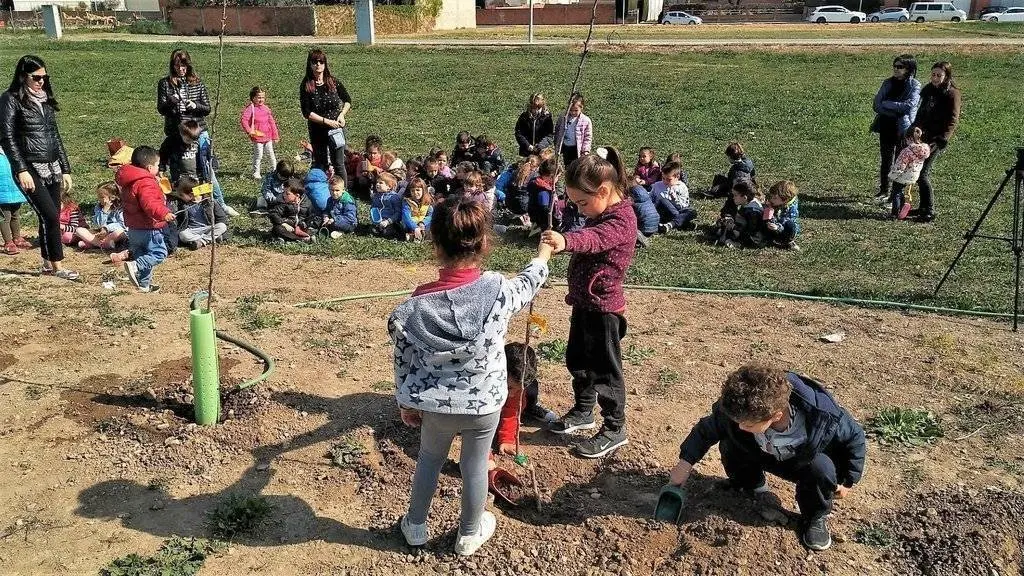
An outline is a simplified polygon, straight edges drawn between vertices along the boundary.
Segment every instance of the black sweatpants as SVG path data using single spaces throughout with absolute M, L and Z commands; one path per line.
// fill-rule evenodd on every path
M 580 155 L 578 145 L 569 145 L 563 144 L 562 149 L 563 163 L 566 168 L 579 158 Z
M 878 194 L 888 196 L 890 192 L 889 183 L 889 173 L 898 153 L 903 147 L 903 140 L 896 129 L 890 129 L 884 128 L 879 134 L 880 165 L 879 174 L 879 190 Z
M 334 165 L 334 174 L 343 178 L 348 188 L 347 171 L 344 150 L 334 148 L 330 143 L 327 127 L 319 124 L 308 123 L 308 132 L 313 153 L 312 167 L 322 169 L 326 174 L 330 165 Z
M 595 404 L 600 406 L 605 428 L 619 432 L 625 425 L 625 406 L 626 398 L 621 355 L 621 340 L 626 335 L 627 323 L 621 314 L 596 312 L 574 307 L 571 316 L 566 356 L 566 366 L 571 375 L 575 401 L 572 412 L 583 414 L 592 414 Z
M 810 462 L 798 463 L 791 460 L 779 461 L 774 456 L 760 451 L 757 456 L 751 457 L 750 452 L 741 450 L 727 439 L 719 443 L 722 462 L 729 479 L 739 488 L 754 489 L 765 483 L 765 471 L 796 484 L 796 499 L 803 519 L 809 522 L 830 513 L 837 485 L 836 469 L 833 461 L 826 453 L 818 453 Z
M 31 166 L 28 170 L 32 177 L 35 184 L 35 190 L 31 192 L 22 191 L 29 204 L 38 217 L 39 225 L 38 232 L 42 259 L 51 262 L 58 262 L 64 259 L 61 237 L 61 228 L 59 218 L 62 180 L 59 176 L 47 185 Z
M 920 198 L 919 211 L 923 214 L 930 214 L 934 213 L 934 209 L 933 188 L 931 182 L 931 171 L 934 163 L 943 152 L 945 148 L 940 148 L 933 144 L 931 148 L 930 156 L 926 159 L 921 170 L 918 181 L 918 186 Z

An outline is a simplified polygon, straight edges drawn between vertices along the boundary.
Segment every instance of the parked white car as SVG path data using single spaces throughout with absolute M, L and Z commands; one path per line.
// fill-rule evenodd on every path
M 982 16 L 981 20 L 988 22 L 1020 22 L 1024 21 L 1024 7 L 1011 7 L 1002 12 L 990 13 Z
M 899 7 L 889 7 L 873 13 L 868 14 L 868 20 L 873 23 L 880 22 L 887 22 L 892 21 L 905 22 L 909 20 L 909 13 L 906 9 Z
M 807 21 L 820 24 L 827 23 L 860 23 L 866 21 L 867 17 L 865 13 L 849 10 L 842 6 L 832 5 L 818 7 L 807 17 Z
M 918 23 L 922 23 L 926 21 L 944 21 L 961 22 L 967 20 L 967 15 L 965 11 L 957 8 L 950 2 L 916 2 L 911 5 L 909 12 L 911 20 Z
M 683 11 L 670 11 L 665 14 L 662 24 L 674 24 L 691 25 L 702 24 L 702 20 L 701 18 L 687 13 Z

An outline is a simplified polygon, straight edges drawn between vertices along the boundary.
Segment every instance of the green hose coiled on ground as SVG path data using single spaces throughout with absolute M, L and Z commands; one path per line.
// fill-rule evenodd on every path
M 239 347 L 249 352 L 262 360 L 264 368 L 261 374 L 254 378 L 243 382 L 232 389 L 231 392 L 237 392 L 246 389 L 266 380 L 273 373 L 275 366 L 275 362 L 269 355 L 254 345 L 246 341 L 239 339 L 219 330 L 215 330 L 215 335 L 219 339 Z M 196 310 L 203 299 L 209 298 L 207 291 L 204 290 L 194 293 L 190 303 L 190 310 Z

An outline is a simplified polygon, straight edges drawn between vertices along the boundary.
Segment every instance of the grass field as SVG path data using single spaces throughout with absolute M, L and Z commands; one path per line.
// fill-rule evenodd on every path
M 727 168 L 722 150 L 729 139 L 742 140 L 756 161 L 762 182 L 791 178 L 801 187 L 802 252 L 728 251 L 698 243 L 691 233 L 660 238 L 637 258 L 629 274 L 632 282 L 719 288 L 752 288 L 940 303 L 1005 311 L 1011 292 L 1009 252 L 1005 245 L 978 241 L 939 300 L 930 299 L 930 291 L 957 250 L 963 233 L 973 222 L 1013 160 L 1013 147 L 1023 143 L 1018 79 L 1024 58 L 1018 51 L 955 52 L 938 48 L 917 54 L 921 61 L 952 60 L 965 98 L 961 127 L 934 173 L 939 218 L 933 226 L 887 222 L 878 209 L 864 203 L 876 190 L 877 142 L 868 131 L 871 99 L 894 54 L 886 50 L 821 51 L 748 51 L 594 53 L 582 81 L 598 144 L 616 144 L 632 158 L 640 145 L 655 145 L 661 158 L 672 150 L 682 154 L 694 188 L 706 187 L 714 173 Z M 353 142 L 375 132 L 406 157 L 422 153 L 434 145 L 450 146 L 458 129 L 490 133 L 514 156 L 512 126 L 528 93 L 541 89 L 557 102 L 566 92 L 578 55 L 563 49 L 436 49 L 331 47 L 331 67 L 355 98 L 349 122 Z M 155 85 L 166 69 L 169 47 L 113 42 L 56 43 L 15 37 L 0 43 L 0 59 L 9 70 L 19 55 L 34 51 L 45 58 L 63 108 L 59 119 L 77 179 L 77 196 L 88 199 L 95 184 L 107 178 L 105 140 L 116 135 L 132 143 L 160 144 L 162 120 L 155 111 Z M 297 87 L 304 63 L 304 47 L 227 47 L 222 104 L 215 130 L 221 161 L 221 179 L 232 205 L 245 207 L 256 186 L 242 178 L 250 151 L 236 121 L 252 84 L 266 85 L 283 134 L 279 152 L 293 155 L 307 134 L 297 106 Z M 428 247 L 349 237 L 339 242 L 282 249 L 353 258 L 384 257 L 405 261 L 429 258 Z M 215 92 L 217 52 L 213 46 L 191 48 L 199 72 Z M 526 250 L 508 243 L 495 251 L 491 265 L 509 271 L 526 261 Z M 266 225 L 241 216 L 234 223 L 240 243 L 261 243 L 257 229 Z M 1008 231 L 1010 217 L 1006 209 L 989 219 L 991 232 Z M 717 203 L 698 202 L 702 224 L 711 222 Z

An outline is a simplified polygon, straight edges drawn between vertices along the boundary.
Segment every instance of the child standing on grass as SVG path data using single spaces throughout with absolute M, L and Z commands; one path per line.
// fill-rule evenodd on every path
M 345 233 L 354 232 L 358 221 L 356 201 L 347 190 L 344 178 L 339 175 L 334 175 L 329 182 L 330 190 L 330 195 L 323 218 L 323 227 L 328 230 L 331 238 L 338 239 Z
M 889 178 L 892 183 L 890 198 L 891 205 L 891 217 L 901 220 L 905 219 L 911 210 L 912 202 L 907 199 L 909 190 L 918 179 L 922 171 L 925 162 L 931 154 L 931 147 L 922 141 L 923 131 L 918 127 L 913 127 L 908 130 L 905 140 L 905 146 L 900 152 L 889 173 Z
M 407 241 L 422 241 L 429 230 L 433 211 L 433 200 L 427 189 L 425 182 L 419 177 L 410 182 L 405 193 L 402 215 L 402 221 Z
M 813 550 L 828 550 L 832 541 L 826 521 L 834 500 L 845 498 L 862 476 L 866 451 L 865 434 L 859 423 L 816 381 L 805 376 L 761 364 L 748 364 L 731 374 L 722 387 L 720 398 L 712 405 L 711 413 L 696 424 L 681 445 L 679 462 L 670 472 L 670 484 L 681 486 L 686 483 L 693 467 L 717 442 L 726 474 L 733 487 L 756 494 L 769 492 L 765 476 L 767 472 L 796 484 L 796 499 L 799 507 L 803 545 Z
M 488 455 L 508 391 L 504 342 L 510 319 L 531 301 L 547 278 L 551 247 L 541 244 L 536 257 L 512 281 L 495 272 L 481 272 L 481 265 L 490 248 L 491 212 L 480 203 L 454 195 L 436 207 L 430 230 L 435 252 L 442 265 L 438 280 L 418 287 L 410 299 L 399 305 L 389 317 L 388 330 L 394 344 L 395 391 L 402 419 L 407 425 L 421 427 L 420 449 L 407 512 L 401 521 L 401 530 L 409 546 L 422 546 L 429 539 L 427 522 L 431 501 L 454 437 L 461 433 L 460 469 L 463 480 L 461 515 L 455 550 L 461 556 L 473 555 L 493 534 L 497 523 L 493 514 L 486 511 Z
M 266 104 L 266 93 L 260 86 L 254 86 L 249 93 L 250 103 L 242 110 L 240 124 L 243 130 L 248 136 L 253 145 L 251 172 L 252 178 L 259 181 L 261 173 L 261 165 L 264 154 L 268 158 L 270 166 L 275 166 L 277 161 L 273 144 L 279 142 L 279 134 L 277 124 L 270 108 Z
M 540 238 L 557 252 L 573 252 L 567 273 L 569 290 L 566 301 L 572 308 L 565 365 L 572 376 L 575 403 L 571 410 L 550 428 L 558 435 L 596 427 L 593 413 L 595 404 L 600 405 L 604 422 L 599 433 L 575 447 L 577 455 L 588 458 L 599 458 L 628 443 L 624 411 L 626 399 L 621 356 L 621 340 L 626 334 L 627 324 L 624 315 L 626 304 L 623 287 L 625 273 L 634 256 L 637 238 L 637 221 L 630 202 L 626 201 L 628 180 L 619 152 L 613 148 L 604 148 L 601 153 L 584 156 L 569 166 L 566 173 L 566 190 L 568 197 L 588 220 L 581 231 L 562 234 L 552 231 L 545 231 Z
M 22 203 L 27 201 L 14 180 L 10 164 L 5 154 L 0 149 L 0 235 L 3 241 L 2 249 L 5 254 L 14 255 L 20 253 L 21 249 L 31 248 L 32 244 L 22 237 L 21 232 L 18 212 Z
M 585 102 L 582 94 L 577 93 L 572 95 L 568 111 L 560 118 L 555 126 L 555 143 L 562 139 L 562 147 L 560 151 L 563 157 L 563 162 L 567 166 L 580 157 L 590 153 L 593 140 L 593 132 L 592 121 L 583 111 Z
M 167 250 L 162 229 L 175 219 L 175 215 L 167 209 L 163 192 L 155 176 L 159 173 L 160 155 L 156 150 L 148 146 L 139 146 L 133 152 L 130 165 L 125 165 L 118 170 L 115 180 L 120 189 L 125 222 L 128 228 L 129 248 L 133 260 L 125 261 L 123 267 L 130 281 L 141 292 L 156 292 L 160 287 L 152 282 L 153 269 L 167 257 Z

